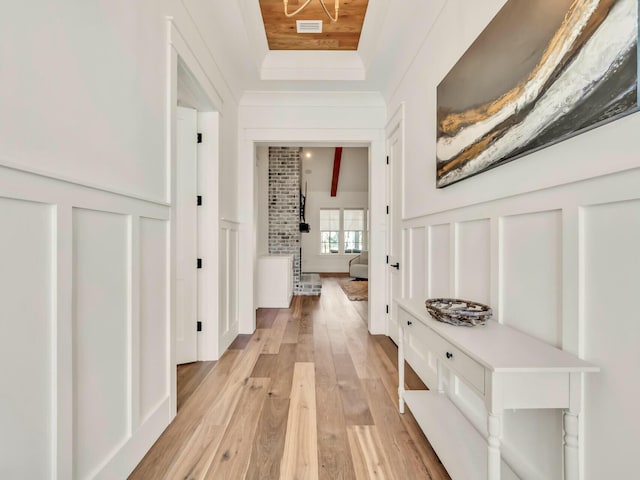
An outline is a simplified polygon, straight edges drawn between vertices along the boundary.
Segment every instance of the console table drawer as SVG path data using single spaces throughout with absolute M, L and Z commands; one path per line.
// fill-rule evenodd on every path
M 445 367 L 452 370 L 467 383 L 474 388 L 481 394 L 485 393 L 484 378 L 484 367 L 454 346 L 415 317 L 402 309 L 399 309 L 399 320 L 403 326 L 406 325 L 406 332 L 412 338 L 408 338 L 408 343 L 411 345 L 417 344 L 418 347 L 425 355 L 427 351 L 433 353 Z M 458 327 L 461 328 L 470 328 L 468 327 Z
M 485 370 L 483 366 L 455 347 L 442 338 L 438 336 L 439 340 L 436 352 L 441 360 L 442 364 L 456 373 L 462 379 L 468 383 L 480 393 L 484 395 L 485 391 Z M 467 327 L 459 327 L 462 328 L 469 328 Z

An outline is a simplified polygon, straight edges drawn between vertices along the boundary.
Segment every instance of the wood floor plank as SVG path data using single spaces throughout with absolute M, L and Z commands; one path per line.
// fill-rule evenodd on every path
M 290 309 L 292 319 L 296 320 L 300 320 L 302 314 L 303 308 L 303 296 L 293 296 L 291 304 Z
M 265 329 L 272 328 L 273 324 L 278 313 L 280 309 L 276 308 L 259 308 L 256 314 L 256 328 L 261 329 Z
M 287 309 L 281 309 L 277 314 L 271 326 L 271 332 L 269 338 L 266 340 L 262 350 L 263 353 L 273 354 L 277 354 L 283 341 L 285 330 L 288 324 L 288 321 L 291 316 Z
M 289 399 L 290 395 L 296 357 L 296 344 L 282 344 L 277 359 L 270 386 L 269 395 L 271 398 L 282 399 Z
M 276 367 L 278 356 L 274 354 L 266 354 L 262 353 L 258 358 L 250 377 L 266 377 L 271 378 Z
M 390 400 L 386 389 L 380 380 L 364 380 L 363 382 L 373 417 L 386 455 L 393 471 L 399 479 L 409 478 L 417 473 L 419 478 L 427 479 L 431 478 L 411 437 L 406 430 L 398 411 Z
M 296 362 L 314 362 L 314 345 L 313 334 L 299 334 L 297 343 L 296 348 Z
M 229 347 L 230 350 L 240 350 L 244 349 L 251 340 L 252 336 L 253 335 L 245 334 L 239 334 L 234 340 L 230 346 Z
M 285 328 L 284 334 L 282 340 L 282 344 L 296 344 L 298 340 L 299 330 L 299 323 L 297 319 L 295 319 L 291 316 Z
M 371 479 L 392 480 L 401 477 L 396 477 L 388 461 L 379 437 L 376 426 L 363 425 L 349 426 L 347 431 L 357 479 L 367 480 Z M 412 478 L 421 478 L 419 477 L 409 477 Z
M 370 412 L 368 403 L 351 358 L 349 354 L 334 354 L 333 357 L 337 380 L 339 387 L 345 419 L 347 425 L 373 425 L 373 419 Z
M 348 324 L 343 326 L 347 350 L 351 357 L 357 374 L 360 379 L 374 379 L 379 377 L 379 373 L 375 365 L 371 360 L 369 353 L 366 347 L 366 339 L 367 333 L 362 322 L 355 318 L 355 313 L 354 318 L 355 324 Z M 365 340 L 363 343 L 363 336 Z
M 356 301 L 352 302 L 353 307 L 357 310 L 359 316 L 364 325 L 367 326 L 368 322 L 368 301 L 364 300 L 366 301 Z
M 356 478 L 349 448 L 341 396 L 339 391 L 332 353 L 326 325 L 315 324 L 314 333 L 314 357 L 316 381 L 319 478 L 328 480 L 339 479 L 350 479 Z
M 346 341 L 343 330 L 341 325 L 337 324 L 333 318 L 327 324 L 328 329 L 328 333 L 330 340 L 332 352 L 335 354 L 347 354 L 348 352 Z
M 355 473 L 352 459 L 350 454 L 348 437 L 346 431 L 347 426 L 344 417 L 340 393 L 337 384 L 328 385 L 316 383 L 317 414 L 318 448 L 319 478 L 325 480 L 333 480 L 337 479 L 350 480 L 355 479 Z
M 284 449 L 280 469 L 280 479 L 303 479 L 312 480 L 318 478 L 317 433 L 315 383 L 315 373 L 314 364 L 309 362 L 295 364 L 291 393 Z
M 225 431 L 225 426 L 213 425 L 206 418 L 201 421 L 191 437 L 187 441 L 177 457 L 172 463 L 166 473 L 161 478 L 164 480 L 170 480 L 179 478 L 190 479 L 202 478 L 213 458 L 213 453 L 217 451 Z
M 299 334 L 313 334 L 313 313 L 312 308 L 316 307 L 315 306 L 315 302 L 311 299 L 314 297 L 309 296 L 305 296 L 303 302 L 303 311 L 299 323 Z
M 201 362 L 194 362 L 182 365 L 178 365 L 177 370 L 177 409 L 180 410 L 188 398 L 193 394 L 216 363 L 215 361 Z
M 251 480 L 278 479 L 280 475 L 280 463 L 283 455 L 290 399 L 285 399 L 268 397 L 265 400 L 251 450 L 251 456 L 247 472 L 246 479 Z
M 224 479 L 240 479 L 245 477 L 248 469 L 252 446 L 259 418 L 267 393 L 270 380 L 265 378 L 251 378 L 247 382 L 243 392 L 240 407 L 235 411 L 222 439 L 211 464 L 204 478 L 213 480 Z
M 316 385 L 321 386 L 328 386 L 337 385 L 337 381 L 333 359 L 333 355 L 326 325 L 316 325 L 314 332 L 314 358 L 316 378 Z

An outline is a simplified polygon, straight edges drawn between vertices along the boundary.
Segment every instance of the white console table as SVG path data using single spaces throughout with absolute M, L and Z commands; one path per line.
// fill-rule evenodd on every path
M 453 480 L 500 479 L 502 423 L 503 411 L 509 409 L 555 408 L 564 410 L 563 420 L 564 438 L 564 470 L 566 480 L 580 479 L 579 462 L 578 416 L 581 408 L 581 382 L 585 373 L 599 371 L 598 367 L 514 329 L 492 320 L 483 326 L 470 327 L 456 327 L 433 320 L 427 312 L 423 302 L 400 300 L 398 304 L 399 346 L 398 352 L 399 370 L 399 412 L 404 413 L 405 401 Z M 443 378 L 446 369 L 453 373 L 483 399 L 488 415 L 487 425 L 488 439 L 478 432 L 444 392 Z M 437 388 L 433 391 L 410 391 L 404 389 L 405 343 L 409 335 L 437 363 Z

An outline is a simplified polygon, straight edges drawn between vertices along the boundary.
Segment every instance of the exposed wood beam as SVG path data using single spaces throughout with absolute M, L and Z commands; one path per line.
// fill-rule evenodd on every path
M 335 197 L 337 194 L 337 190 L 340 170 L 342 151 L 342 147 L 336 147 L 334 157 L 333 174 L 332 178 L 331 193 L 331 197 Z

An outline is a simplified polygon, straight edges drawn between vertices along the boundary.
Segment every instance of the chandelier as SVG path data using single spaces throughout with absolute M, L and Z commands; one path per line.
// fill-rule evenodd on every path
M 339 4 L 339 0 L 334 0 L 335 14 L 335 18 L 331 15 L 325 4 L 325 0 L 319 0 L 323 10 L 332 22 L 336 22 L 338 19 Z M 312 0 L 306 0 L 305 3 L 293 12 L 289 13 L 288 10 L 288 0 L 283 0 L 284 8 L 284 12 L 287 17 L 292 17 L 299 13 L 303 10 L 310 4 Z

